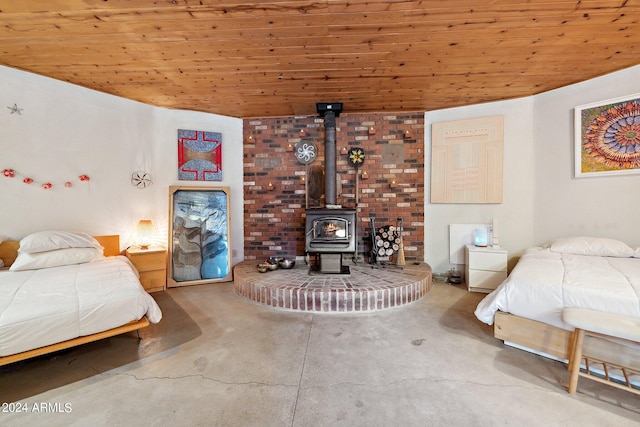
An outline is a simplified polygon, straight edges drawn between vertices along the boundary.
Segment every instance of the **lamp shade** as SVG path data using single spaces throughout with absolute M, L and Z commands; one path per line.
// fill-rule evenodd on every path
M 479 228 L 475 228 L 474 235 L 474 242 L 475 246 L 484 247 L 488 246 L 487 245 L 488 236 L 487 229 L 483 227 L 477 227 Z
M 153 225 L 151 220 L 140 220 L 136 228 L 136 242 L 140 247 L 142 249 L 148 249 L 152 242 L 155 232 Z

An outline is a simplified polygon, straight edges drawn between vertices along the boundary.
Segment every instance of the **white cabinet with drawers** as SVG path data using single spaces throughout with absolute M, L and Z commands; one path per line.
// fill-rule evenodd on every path
M 507 278 L 507 251 L 501 248 L 487 247 L 477 247 L 473 245 L 466 245 L 465 250 L 465 274 L 467 286 L 469 291 L 483 292 L 488 293 L 492 291 Z

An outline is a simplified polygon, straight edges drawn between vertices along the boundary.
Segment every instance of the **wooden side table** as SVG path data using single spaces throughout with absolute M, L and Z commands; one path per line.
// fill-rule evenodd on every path
M 147 292 L 152 292 L 161 291 L 166 289 L 166 279 L 167 251 L 165 248 L 152 246 L 148 249 L 141 249 L 137 247 L 131 247 L 125 251 L 126 256 L 134 265 L 140 274 L 140 281 Z

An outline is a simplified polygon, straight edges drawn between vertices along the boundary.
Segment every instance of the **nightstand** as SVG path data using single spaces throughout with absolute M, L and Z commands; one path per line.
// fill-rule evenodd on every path
M 507 251 L 501 248 L 489 247 L 479 247 L 472 245 L 466 245 L 465 250 L 465 273 L 467 286 L 469 291 L 489 293 L 498 287 L 507 277 Z
M 140 274 L 140 281 L 147 292 L 154 292 L 166 289 L 166 274 L 167 252 L 165 248 L 152 246 L 148 249 L 144 250 L 137 247 L 131 247 L 125 251 L 126 255 L 134 265 Z

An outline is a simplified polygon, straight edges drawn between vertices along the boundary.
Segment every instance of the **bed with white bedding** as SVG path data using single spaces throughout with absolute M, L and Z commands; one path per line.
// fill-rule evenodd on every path
M 138 272 L 125 256 L 103 256 L 103 246 L 91 248 L 56 247 L 61 243 L 56 241 L 53 249 L 30 253 L 18 253 L 15 261 L 8 257 L 11 268 L 0 271 L 0 365 L 132 330 L 160 321 L 162 313 L 155 301 L 140 284 Z
M 577 307 L 640 318 L 640 259 L 637 252 L 622 242 L 610 239 L 583 237 L 556 239 L 548 245 L 528 249 L 520 259 L 506 280 L 494 291 L 486 296 L 478 305 L 475 314 L 478 319 L 490 325 L 496 323 L 494 329 L 496 337 L 536 350 L 562 358 L 566 358 L 567 342 L 571 328 L 562 321 L 562 310 L 566 307 Z

